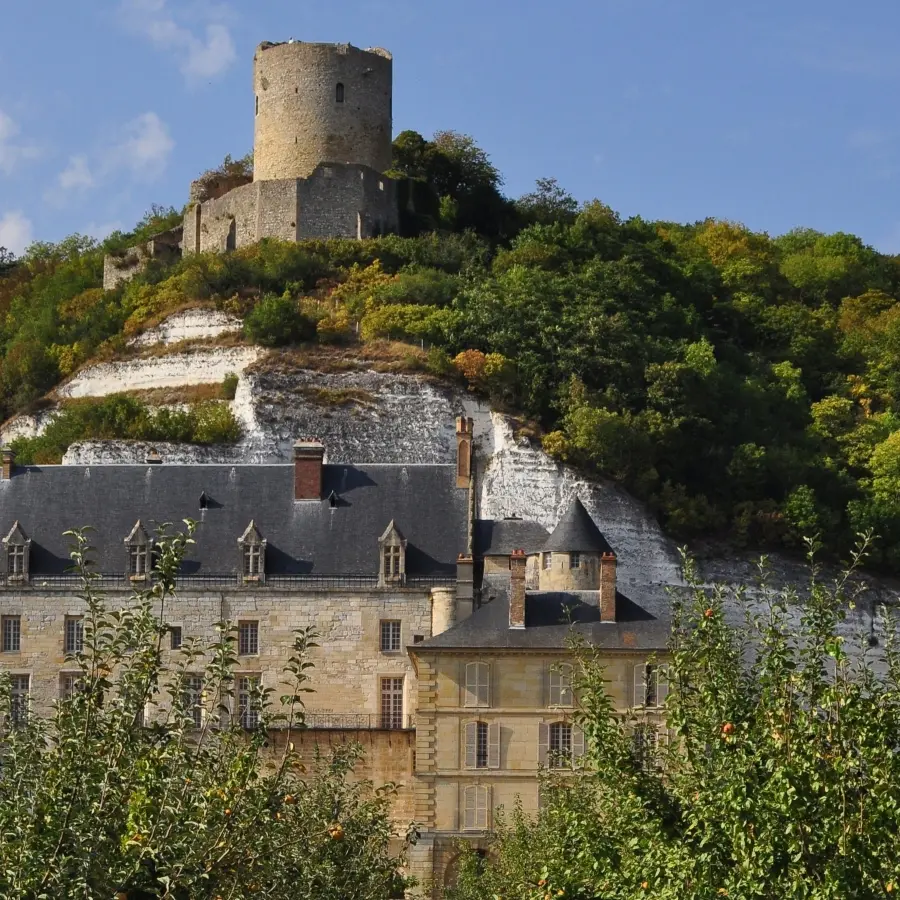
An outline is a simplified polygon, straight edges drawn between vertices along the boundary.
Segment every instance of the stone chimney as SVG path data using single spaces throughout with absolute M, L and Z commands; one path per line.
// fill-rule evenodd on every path
M 15 455 L 13 451 L 7 447 L 0 449 L 0 456 L 2 456 L 2 476 L 1 480 L 7 481 L 11 479 L 12 473 L 15 463 Z
M 599 601 L 601 622 L 616 622 L 616 601 L 617 579 L 616 572 L 617 562 L 615 554 L 611 552 L 603 552 L 600 561 L 600 594 Z
M 457 488 L 470 488 L 472 479 L 473 441 L 473 419 L 466 417 L 457 417 L 456 422 L 457 460 Z
M 294 447 L 294 501 L 321 500 L 323 493 L 323 472 L 324 446 L 318 439 L 302 439 L 295 442 Z
M 527 558 L 523 549 L 515 549 L 510 556 L 509 621 L 509 627 L 518 629 L 525 628 L 526 576 L 526 570 Z
M 457 580 L 456 589 L 457 611 L 457 619 L 462 620 L 469 617 L 473 611 L 474 601 L 474 564 L 472 556 L 459 554 L 457 562 Z

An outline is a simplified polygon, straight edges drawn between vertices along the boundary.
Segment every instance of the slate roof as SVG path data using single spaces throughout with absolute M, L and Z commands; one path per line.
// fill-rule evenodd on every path
M 541 549 L 548 551 L 575 552 L 614 552 L 578 497 L 575 497 Z
M 471 616 L 446 631 L 413 646 L 412 650 L 499 649 L 564 649 L 573 630 L 595 647 L 613 650 L 662 650 L 666 648 L 670 630 L 668 621 L 657 617 L 617 592 L 617 622 L 611 623 L 601 622 L 596 592 L 561 592 L 527 591 L 525 629 L 510 629 L 508 620 L 509 612 L 508 594 L 504 588 L 493 590 L 494 596 L 475 610 Z
M 379 567 L 378 539 L 392 519 L 408 540 L 405 570 L 410 575 L 455 577 L 457 555 L 466 549 L 467 491 L 457 488 L 454 465 L 327 465 L 323 467 L 323 501 L 293 501 L 293 465 L 177 465 L 36 466 L 16 468 L 10 481 L 0 481 L 0 533 L 6 533 L 16 519 L 31 540 L 31 573 L 57 574 L 69 568 L 69 539 L 62 536 L 65 530 L 89 525 L 96 529 L 91 538 L 100 572 L 124 572 L 126 562 L 124 541 L 139 518 L 151 534 L 157 524 L 191 518 L 201 522 L 182 569 L 185 574 L 221 574 L 238 572 L 240 559 L 238 541 L 252 519 L 266 542 L 266 574 L 376 575 Z M 200 497 L 205 494 L 207 509 L 201 513 Z
M 540 524 L 519 519 L 508 518 L 495 520 L 476 520 L 474 530 L 475 551 L 477 556 L 500 555 L 509 556 L 514 549 L 523 549 L 527 554 L 536 553 L 541 549 L 548 538 L 548 532 Z

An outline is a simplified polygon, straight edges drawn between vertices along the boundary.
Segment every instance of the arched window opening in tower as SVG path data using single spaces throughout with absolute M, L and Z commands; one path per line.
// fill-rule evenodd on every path
M 338 83 L 336 87 L 336 102 L 343 103 L 345 98 L 345 89 L 343 83 Z

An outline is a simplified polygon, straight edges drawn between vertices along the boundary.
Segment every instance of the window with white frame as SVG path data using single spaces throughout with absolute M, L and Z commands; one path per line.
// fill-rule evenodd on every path
M 127 570 L 130 578 L 136 580 L 146 579 L 151 569 L 152 540 L 139 519 L 125 540 L 127 555 Z
M 182 689 L 182 708 L 184 712 L 192 721 L 194 728 L 201 729 L 203 722 L 203 681 L 202 676 L 195 674 L 187 674 L 184 679 Z
M 238 697 L 238 711 L 239 723 L 244 729 L 251 730 L 258 727 L 260 718 L 260 699 L 259 695 L 260 685 L 260 677 L 256 675 L 242 675 L 237 677 Z
M 465 665 L 465 684 L 464 707 L 490 707 L 490 700 L 491 667 L 488 662 L 470 662 Z
M 10 722 L 13 727 L 21 726 L 26 723 L 28 715 L 29 698 L 30 676 L 26 674 L 13 674 L 10 679 Z
M 570 569 L 577 569 L 581 568 L 581 554 L 578 552 L 571 552 L 569 556 Z
M 500 768 L 500 724 L 480 721 L 465 723 L 465 767 L 472 769 L 490 768 L 495 769 Z
M 256 621 L 242 621 L 238 623 L 238 651 L 239 655 L 257 655 L 259 652 L 259 623 Z
M 634 707 L 657 708 L 663 706 L 668 692 L 668 666 L 650 663 L 640 663 L 634 666 Z
M 401 729 L 403 725 L 403 677 L 381 677 L 381 727 L 388 729 Z
M 64 652 L 67 654 L 74 654 L 83 652 L 84 648 L 84 624 L 83 617 L 79 616 L 66 616 L 64 624 Z
M 20 652 L 21 648 L 21 620 L 20 616 L 3 616 L 0 620 L 0 631 L 2 631 L 2 652 Z
M 542 565 L 543 569 L 547 570 L 551 569 L 552 565 L 552 552 L 546 552 L 542 554 Z
M 574 703 L 574 697 L 572 687 L 572 680 L 573 666 L 567 663 L 551 665 L 549 673 L 549 707 L 572 707 Z
M 664 736 L 656 725 L 650 722 L 640 722 L 635 725 L 632 735 L 632 754 L 639 767 L 646 771 L 651 771 L 659 766 L 660 748 Z
M 83 690 L 84 686 L 83 678 L 81 673 L 62 673 L 60 677 L 60 698 L 64 700 L 71 699 L 77 693 Z
M 400 620 L 382 620 L 380 624 L 380 643 L 381 651 L 386 652 L 396 652 L 401 650 L 401 624 Z
M 491 794 L 490 787 L 486 785 L 466 785 L 463 792 L 464 800 L 463 826 L 464 830 L 486 830 L 490 828 L 490 800 Z
M 552 768 L 565 768 L 571 766 L 584 755 L 584 734 L 579 727 L 565 721 L 550 723 L 539 723 L 539 761 L 540 765 Z
M 405 581 L 405 551 L 408 543 L 392 519 L 379 539 L 380 564 L 379 578 L 382 585 L 401 584 Z

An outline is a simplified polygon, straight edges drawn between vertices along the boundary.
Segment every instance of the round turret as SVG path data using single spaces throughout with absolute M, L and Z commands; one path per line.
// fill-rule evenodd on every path
M 383 49 L 361 50 L 350 45 L 292 42 L 278 44 L 260 43 L 254 57 L 254 85 L 256 109 L 254 152 L 254 181 L 306 178 L 322 163 L 343 163 L 365 165 L 382 172 L 391 167 L 392 107 L 392 56 Z

